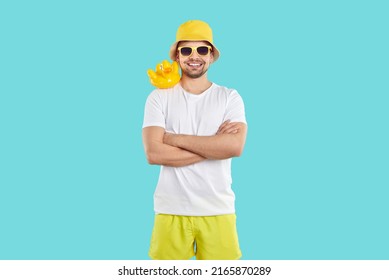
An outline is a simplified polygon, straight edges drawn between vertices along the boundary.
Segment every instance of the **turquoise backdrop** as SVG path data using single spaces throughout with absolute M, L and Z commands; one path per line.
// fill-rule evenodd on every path
M 167 57 L 178 26 L 188 19 L 206 20 L 213 27 L 215 43 L 221 51 L 221 59 L 210 68 L 209 77 L 212 81 L 238 90 L 245 102 L 249 131 L 244 154 L 233 161 L 233 188 L 235 192 L 240 242 L 245 259 L 389 259 L 389 131 L 389 15 L 388 1 L 191 1 L 1 1 L 0 6 L 0 259 L 148 259 L 147 253 L 153 221 L 153 194 L 160 167 L 147 165 L 141 139 L 144 103 L 152 89 L 145 71 Z

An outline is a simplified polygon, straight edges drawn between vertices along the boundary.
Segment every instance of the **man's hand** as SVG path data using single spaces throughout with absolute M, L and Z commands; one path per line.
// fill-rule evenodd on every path
M 219 128 L 215 135 L 211 136 L 200 136 L 169 133 L 165 131 L 163 138 L 163 143 L 165 144 L 183 149 L 199 155 L 208 159 L 225 159 L 240 156 L 243 150 L 245 142 L 247 130 L 246 124 L 241 122 L 231 122 L 227 119 Z
M 143 128 L 142 132 L 143 142 L 147 159 L 150 164 L 164 165 L 166 166 L 179 167 L 188 165 L 196 163 L 205 160 L 205 158 L 195 153 L 190 152 L 170 145 L 166 145 L 163 141 L 165 130 L 164 128 L 156 126 L 152 126 Z
M 234 122 L 230 122 L 230 120 L 227 120 L 221 124 L 216 133 L 216 135 L 225 134 L 235 134 L 239 132 L 239 123 Z M 176 146 L 175 142 L 174 144 L 175 137 L 178 137 L 179 135 L 171 133 L 165 131 L 163 138 L 163 143 L 173 146 Z
M 234 134 L 239 132 L 239 123 L 234 122 L 230 122 L 230 120 L 227 120 L 221 124 L 216 134 L 216 135 L 223 134 Z
M 158 63 L 156 67 L 156 71 L 154 72 L 153 70 L 149 69 L 147 73 L 150 79 L 150 83 L 154 86 L 158 88 L 168 88 L 172 87 L 177 84 L 180 80 L 180 77 L 178 64 L 175 60 L 171 65 L 166 59 L 162 63 Z
M 174 137 L 178 135 L 176 134 L 170 133 L 165 131 L 163 138 L 163 143 L 168 145 L 175 146 L 173 140 L 174 142 Z

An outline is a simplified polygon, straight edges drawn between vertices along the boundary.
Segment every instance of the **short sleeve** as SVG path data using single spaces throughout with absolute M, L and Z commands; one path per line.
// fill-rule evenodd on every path
M 230 95 L 228 99 L 228 100 L 224 121 L 229 120 L 232 122 L 242 122 L 247 124 L 245 114 L 245 109 L 243 100 L 236 90 L 233 90 Z
M 144 127 L 155 126 L 159 126 L 165 128 L 165 116 L 163 110 L 163 106 L 162 102 L 161 97 L 158 93 L 158 91 L 154 90 L 148 97 L 146 101 L 144 113 L 143 129 Z

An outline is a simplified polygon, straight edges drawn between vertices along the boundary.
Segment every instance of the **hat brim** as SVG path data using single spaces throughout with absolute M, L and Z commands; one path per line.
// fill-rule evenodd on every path
M 170 50 L 169 55 L 173 62 L 174 61 L 176 60 L 176 52 L 178 43 L 182 41 L 194 41 L 192 40 L 181 40 L 176 42 L 171 46 Z M 218 49 L 211 43 L 207 41 L 212 47 L 213 55 L 214 59 L 213 60 L 214 62 L 217 61 L 220 55 L 220 53 Z

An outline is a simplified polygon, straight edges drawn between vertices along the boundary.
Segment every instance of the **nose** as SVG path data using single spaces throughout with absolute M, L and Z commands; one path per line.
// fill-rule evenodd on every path
M 192 49 L 192 53 L 189 55 L 189 59 L 190 57 L 194 58 L 192 57 L 196 58 L 200 56 L 198 54 L 197 51 L 197 47 L 196 47 Z

